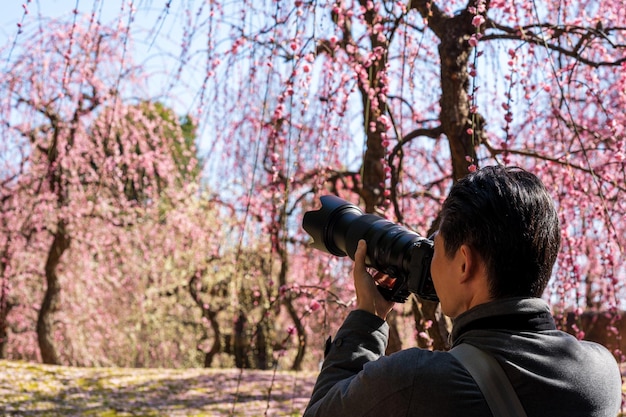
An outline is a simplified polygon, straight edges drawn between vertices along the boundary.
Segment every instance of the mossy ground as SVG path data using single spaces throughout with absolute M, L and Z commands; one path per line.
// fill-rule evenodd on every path
M 29 416 L 46 417 L 69 416 L 112 417 L 143 416 L 301 416 L 307 403 L 317 374 L 310 372 L 283 372 L 224 369 L 187 369 L 183 370 L 163 369 L 95 368 L 64 367 L 12 361 L 0 361 L 0 408 L 2 416 Z

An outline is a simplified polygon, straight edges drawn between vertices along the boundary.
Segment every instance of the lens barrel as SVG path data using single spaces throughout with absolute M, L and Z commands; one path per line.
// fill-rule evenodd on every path
M 336 256 L 349 256 L 352 260 L 359 240 L 364 239 L 367 243 L 367 265 L 395 279 L 391 288 L 379 286 L 379 290 L 387 299 L 398 302 L 405 302 L 411 291 L 424 299 L 437 300 L 430 274 L 430 263 L 433 251 L 433 245 L 431 240 L 423 238 L 413 231 L 373 214 L 365 214 L 356 206 L 334 195 L 320 196 L 322 206 L 319 210 L 306 212 L 303 218 L 303 228 L 313 239 L 311 246 Z

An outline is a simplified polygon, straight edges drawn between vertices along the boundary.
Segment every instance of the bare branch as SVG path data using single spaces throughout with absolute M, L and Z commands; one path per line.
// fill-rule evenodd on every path
M 626 192 L 626 187 L 623 186 L 613 181 L 607 181 L 597 174 L 593 169 L 574 163 L 569 160 L 564 159 L 560 157 L 543 154 L 526 149 L 513 149 L 509 148 L 505 149 L 494 147 L 486 141 L 482 143 L 489 151 L 493 157 L 505 153 L 522 156 L 533 158 L 537 160 L 541 160 L 568 167 L 573 169 L 595 177 L 606 183 L 609 183 L 613 185 L 621 191 Z
M 596 40 L 601 40 L 613 48 L 626 50 L 626 45 L 613 42 L 608 36 L 613 32 L 626 32 L 626 27 L 617 27 L 603 28 L 600 24 L 594 28 L 569 25 L 536 24 L 517 27 L 511 27 L 497 23 L 490 18 L 487 23 L 487 28 L 498 30 L 502 33 L 486 33 L 480 41 L 497 40 L 518 40 L 528 42 L 576 59 L 580 62 L 595 68 L 603 66 L 619 66 L 626 61 L 626 54 L 612 61 L 597 61 L 584 57 L 582 53 L 588 44 Z M 578 37 L 576 44 L 571 48 L 565 48 L 555 41 L 563 37 Z

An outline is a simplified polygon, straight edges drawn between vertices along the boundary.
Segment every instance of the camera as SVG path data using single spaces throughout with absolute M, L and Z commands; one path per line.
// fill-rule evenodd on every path
M 339 257 L 348 256 L 353 260 L 359 239 L 367 241 L 367 251 L 366 264 L 385 275 L 385 279 L 377 281 L 378 289 L 387 300 L 404 303 L 412 292 L 424 300 L 439 301 L 430 274 L 430 265 L 433 254 L 433 241 L 423 237 L 403 226 L 394 223 L 374 214 L 365 214 L 356 206 L 334 195 L 320 196 L 321 208 L 315 211 L 309 211 L 304 214 L 302 225 L 305 231 L 313 238 L 312 247 Z

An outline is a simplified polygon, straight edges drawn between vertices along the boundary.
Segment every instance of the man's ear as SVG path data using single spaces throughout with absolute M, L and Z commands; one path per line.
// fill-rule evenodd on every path
M 476 252 L 469 246 L 465 244 L 460 246 L 458 253 L 459 261 L 458 267 L 460 268 L 460 283 L 463 283 L 471 279 L 474 275 L 477 265 L 478 260 Z

